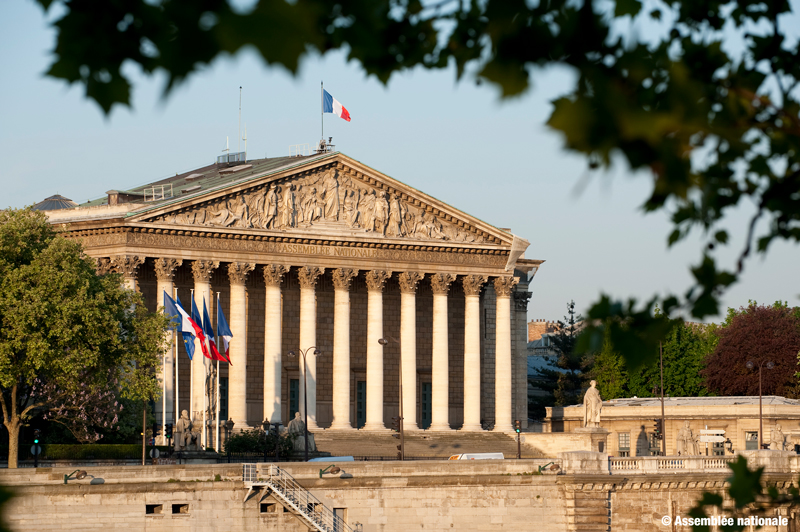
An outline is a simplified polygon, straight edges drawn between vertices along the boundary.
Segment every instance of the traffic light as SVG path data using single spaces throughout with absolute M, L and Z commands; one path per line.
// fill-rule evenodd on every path
M 395 438 L 400 438 L 401 422 L 401 418 L 399 417 L 393 417 L 392 420 L 392 430 L 394 433 L 392 436 Z
M 154 438 L 158 437 L 161 433 L 161 427 L 158 423 L 153 423 L 152 426 L 152 437 Z
M 39 444 L 41 433 L 40 429 L 35 429 L 34 432 L 34 444 Z
M 173 424 L 170 423 L 165 425 L 165 436 L 167 440 L 171 440 L 173 436 Z
M 515 420 L 514 423 L 515 432 L 518 434 L 521 433 L 521 421 L 519 420 Z
M 656 438 L 656 439 L 661 440 L 663 437 L 663 428 L 662 419 L 658 418 L 660 419 L 654 419 L 654 434 Z

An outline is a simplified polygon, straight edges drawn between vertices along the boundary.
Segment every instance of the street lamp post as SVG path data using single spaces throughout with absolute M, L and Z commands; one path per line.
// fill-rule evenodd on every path
M 229 439 L 232 431 L 234 427 L 235 423 L 229 417 L 229 420 L 225 422 L 224 426 L 226 434 L 225 446 L 226 452 L 228 459 L 228 463 L 230 463 L 230 456 Z
M 759 450 L 763 449 L 763 425 L 762 402 L 762 367 L 765 363 L 763 360 L 758 364 L 759 374 Z M 747 361 L 746 368 L 752 370 L 755 366 L 754 361 Z M 773 369 L 775 364 L 771 361 L 766 361 L 767 369 Z
M 399 405 L 398 428 L 399 436 L 400 440 L 399 457 L 401 461 L 404 461 L 404 431 L 403 398 L 403 377 L 402 354 L 399 358 Z M 379 338 L 378 342 L 381 346 L 385 346 L 390 342 L 384 338 Z M 399 343 L 396 339 L 391 338 L 392 341 Z
M 304 421 L 305 427 L 304 431 L 305 449 L 305 461 L 309 461 L 308 432 L 308 420 L 307 389 L 307 372 L 306 357 L 307 353 L 313 349 L 312 354 L 316 356 L 321 354 L 319 350 L 314 345 L 305 350 L 299 349 L 298 350 L 302 356 L 303 361 L 304 403 Z M 296 355 L 295 351 L 289 351 L 289 357 L 295 357 Z
M 267 456 L 268 448 L 267 450 L 268 442 L 268 436 L 270 431 L 271 425 L 268 419 L 265 419 L 262 423 L 263 428 L 265 436 L 264 457 L 265 464 L 267 460 Z

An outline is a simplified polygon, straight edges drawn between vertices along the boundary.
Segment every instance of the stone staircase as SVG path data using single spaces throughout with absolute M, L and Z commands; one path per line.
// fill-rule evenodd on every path
M 505 433 L 485 432 L 450 432 L 406 431 L 405 436 L 405 459 L 420 458 L 433 458 L 446 459 L 455 454 L 472 453 L 502 452 L 506 459 L 516 458 L 517 446 L 514 436 Z M 391 432 L 369 432 L 361 430 L 344 431 L 330 430 L 320 430 L 313 432 L 318 451 L 335 456 L 348 456 L 392 459 L 396 456 L 399 439 L 393 438 Z M 522 458 L 537 458 L 543 455 L 522 444 L 521 448 Z

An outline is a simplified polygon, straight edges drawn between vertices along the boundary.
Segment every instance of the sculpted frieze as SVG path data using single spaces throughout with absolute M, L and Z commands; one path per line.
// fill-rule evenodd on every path
M 354 180 L 348 173 L 336 168 L 329 169 L 292 178 L 221 198 L 210 203 L 183 211 L 165 214 L 147 221 L 168 224 L 289 231 L 293 229 L 340 230 L 371 233 L 387 237 L 474 243 L 482 243 L 487 240 L 481 235 L 425 211 L 424 207 L 410 204 L 398 196 Z

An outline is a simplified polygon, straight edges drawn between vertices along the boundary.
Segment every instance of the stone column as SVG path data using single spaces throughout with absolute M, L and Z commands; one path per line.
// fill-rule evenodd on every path
M 384 381 L 383 346 L 377 341 L 383 337 L 383 305 L 382 292 L 386 280 L 392 273 L 381 270 L 371 270 L 366 273 L 366 282 L 368 290 L 367 327 L 367 369 L 366 373 L 367 401 L 366 422 L 363 430 L 386 430 L 383 418 Z
M 317 314 L 315 288 L 316 283 L 320 275 L 324 273 L 324 268 L 304 266 L 300 268 L 298 274 L 300 286 L 300 317 L 299 348 L 304 351 L 309 350 L 306 355 L 306 367 L 303 368 L 303 356 L 298 351 L 299 367 L 303 376 L 303 370 L 307 372 L 306 378 L 301 377 L 300 382 L 299 406 L 302 414 L 306 412 L 304 402 L 304 389 L 307 380 L 308 388 L 307 393 L 308 407 L 307 414 L 309 431 L 319 428 L 316 421 L 316 386 L 317 382 L 316 357 L 313 353 L 314 349 L 308 349 L 316 346 L 316 326 Z
M 347 268 L 333 269 L 332 276 L 334 287 L 334 322 L 333 355 L 333 419 L 330 429 L 353 430 L 350 417 L 350 305 L 349 291 L 351 280 L 357 275 L 358 270 Z
M 263 272 L 265 283 L 265 330 L 264 353 L 264 392 L 263 407 L 264 417 L 274 423 L 282 422 L 281 401 L 281 372 L 282 350 L 282 317 L 281 284 L 287 269 L 281 265 L 264 265 Z
M 528 301 L 532 294 L 527 291 L 527 286 L 522 279 L 513 293 L 512 346 L 513 366 L 514 370 L 512 404 L 514 419 L 520 419 L 523 430 L 528 428 L 528 398 L 527 375 L 527 311 Z
M 168 346 L 164 352 L 161 371 L 159 373 L 159 379 L 162 383 L 163 395 L 156 404 L 156 418 L 158 424 L 176 423 L 177 419 L 174 409 L 175 380 L 174 376 L 175 350 L 176 343 L 172 331 L 166 334 Z M 164 299 L 163 295 L 165 292 L 174 299 L 174 285 L 173 281 L 175 270 L 182 264 L 182 260 L 171 258 L 156 258 L 155 263 L 155 268 L 157 279 L 157 295 L 158 307 L 163 307 Z M 159 438 L 160 444 L 165 444 L 163 431 Z
M 114 270 L 123 275 L 123 286 L 130 290 L 137 290 L 137 286 L 136 279 L 138 267 L 144 262 L 145 257 L 125 255 L 120 255 L 111 259 Z
M 494 431 L 501 432 L 513 432 L 512 421 L 512 364 L 511 341 L 511 297 L 514 287 L 518 281 L 515 277 L 507 277 L 499 277 L 494 280 L 494 286 L 496 293 L 496 327 L 495 398 L 495 420 Z
M 195 343 L 195 350 L 191 364 L 191 419 L 201 427 L 202 423 L 204 406 L 206 370 L 206 359 L 203 354 L 200 342 L 196 338 Z M 192 269 L 194 280 L 194 301 L 202 318 L 204 299 L 207 307 L 211 299 L 210 278 L 213 272 L 219 265 L 219 261 L 201 260 L 195 260 L 192 264 Z M 190 314 L 192 310 L 186 309 Z
M 228 265 L 228 274 L 230 282 L 230 301 L 229 322 L 232 338 L 229 348 L 229 354 L 231 362 L 228 371 L 228 417 L 234 421 L 236 427 L 240 429 L 250 428 L 247 416 L 246 387 L 247 345 L 247 312 L 246 279 L 248 274 L 253 270 L 255 265 L 251 263 L 233 262 Z M 217 349 L 223 349 L 222 345 Z
M 449 353 L 448 330 L 448 293 L 450 284 L 455 280 L 455 275 L 439 273 L 432 275 L 431 280 L 433 295 L 432 348 L 432 403 L 431 422 L 430 431 L 447 431 L 451 430 L 449 423 Z
M 398 277 L 401 292 L 400 345 L 402 368 L 404 430 L 418 430 L 417 411 L 417 390 L 416 385 L 417 381 L 416 356 L 416 294 L 418 283 L 424 276 L 421 272 L 401 272 Z
M 464 327 L 465 331 L 464 348 L 464 421 L 461 431 L 482 431 L 480 416 L 481 369 L 480 364 L 480 293 L 483 286 L 488 280 L 486 276 L 478 275 L 467 275 L 462 282 L 465 295 L 465 308 Z

